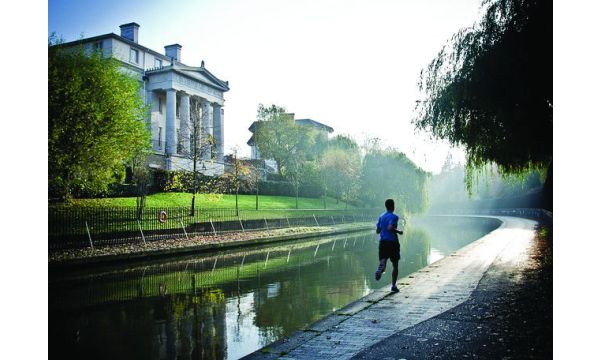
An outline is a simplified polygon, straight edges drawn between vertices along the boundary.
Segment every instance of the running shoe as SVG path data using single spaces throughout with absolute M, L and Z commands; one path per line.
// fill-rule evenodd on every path
M 399 292 L 399 290 L 396 285 L 394 285 L 391 287 L 391 291 L 395 293 Z

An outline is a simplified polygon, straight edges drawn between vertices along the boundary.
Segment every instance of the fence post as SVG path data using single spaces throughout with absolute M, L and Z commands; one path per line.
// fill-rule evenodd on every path
M 268 225 L 266 218 L 267 217 L 262 218 L 264 219 L 266 229 L 269 230 Z
M 185 229 L 185 227 L 183 223 L 182 219 L 180 219 L 180 223 L 184 232 L 186 239 L 189 240 L 188 234 L 187 233 Z
M 245 233 L 245 230 L 243 226 L 242 221 L 240 218 L 239 221 L 242 231 Z
M 264 267 L 265 269 L 266 267 L 267 266 L 270 253 L 270 251 L 268 251 L 265 262 Z
M 217 264 L 218 256 L 218 254 L 215 258 L 215 261 L 212 268 L 211 272 L 211 276 L 212 276 L 215 270 Z
M 335 226 L 336 225 L 334 220 L 333 217 L 334 216 L 331 216 L 332 224 Z
M 216 233 L 216 231 L 214 225 L 212 221 L 212 218 L 209 217 L 209 221 L 211 225 L 213 232 L 214 236 L 218 235 Z
M 90 245 L 92 250 L 94 250 L 92 239 L 90 234 L 89 227 L 87 221 L 85 221 L 87 233 L 88 235 Z
M 146 244 L 146 242 L 144 234 L 142 230 L 141 224 L 139 220 L 137 220 L 138 226 L 141 233 L 141 234 L 144 244 Z
M 318 227 L 319 226 L 320 226 L 317 220 L 315 215 L 313 213 L 313 217 Z
M 288 226 L 288 228 L 292 228 L 291 227 L 288 217 L 286 215 L 286 219 Z

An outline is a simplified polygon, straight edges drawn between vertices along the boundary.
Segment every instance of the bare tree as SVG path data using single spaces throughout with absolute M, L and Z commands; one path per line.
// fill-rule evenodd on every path
M 195 216 L 196 196 L 199 190 L 199 186 L 200 170 L 206 170 L 204 162 L 200 168 L 199 163 L 203 160 L 212 160 L 216 155 L 214 147 L 216 143 L 214 137 L 210 135 L 209 130 L 208 112 L 202 110 L 202 106 L 201 102 L 194 98 L 190 98 L 190 115 L 188 124 L 182 124 L 182 128 L 186 126 L 190 135 L 189 148 L 186 148 L 187 141 L 182 142 L 182 154 L 191 160 L 192 164 L 192 199 L 190 216 Z
M 142 219 L 143 210 L 145 206 L 146 194 L 147 196 L 150 185 L 150 179 L 151 177 L 148 160 L 149 151 L 145 149 L 137 152 L 130 161 L 130 165 L 132 173 L 132 182 L 136 187 L 136 216 L 138 220 Z

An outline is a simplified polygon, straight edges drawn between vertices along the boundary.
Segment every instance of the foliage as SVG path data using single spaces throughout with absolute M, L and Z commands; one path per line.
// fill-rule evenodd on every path
M 548 166 L 552 158 L 552 1 L 540 0 L 483 0 L 485 13 L 481 20 L 471 28 L 463 29 L 453 36 L 450 44 L 444 47 L 421 75 L 420 86 L 427 99 L 418 103 L 415 124 L 418 129 L 429 130 L 435 137 L 449 140 L 453 144 L 465 145 L 468 164 L 467 183 L 470 187 L 473 180 L 473 170 L 494 162 L 502 173 L 520 173 Z
M 337 148 L 339 149 L 358 152 L 359 148 L 358 144 L 351 137 L 344 135 L 337 135 L 328 141 L 328 148 Z
M 536 196 L 529 196 L 540 192 L 544 186 L 545 172 L 534 169 L 517 175 L 500 173 L 497 167 L 488 165 L 481 168 L 477 173 L 477 177 L 469 192 L 465 187 L 467 172 L 464 166 L 447 160 L 440 173 L 432 176 L 429 187 L 429 196 L 432 209 L 439 211 L 451 207 L 463 207 L 490 204 L 482 201 L 490 200 L 499 204 L 508 202 L 497 200 L 508 199 L 520 204 L 530 199 L 535 200 Z
M 357 148 L 352 151 L 343 149 L 339 147 L 333 146 L 327 149 L 320 160 L 319 169 L 325 185 L 326 189 L 338 199 L 342 199 L 347 202 L 356 199 L 359 186 L 359 182 L 361 167 L 360 156 Z
M 115 59 L 103 58 L 99 52 L 86 53 L 83 48 L 66 49 L 51 39 L 48 50 L 48 176 L 49 193 L 51 197 L 57 196 L 64 200 L 70 199 L 73 192 L 78 190 L 94 192 L 107 190 L 110 183 L 122 181 L 125 173 L 125 163 L 150 146 L 150 134 L 143 119 L 145 107 L 139 93 L 139 85 L 136 80 L 121 72 Z
M 259 170 L 252 166 L 245 163 L 241 160 L 237 158 L 237 154 L 232 157 L 232 167 L 233 169 L 225 173 L 223 176 L 225 184 L 226 192 L 238 193 L 242 187 L 251 188 L 255 186 L 257 178 L 254 174 Z
M 285 108 L 274 105 L 266 107 L 260 103 L 257 113 L 257 122 L 255 123 L 254 138 L 262 157 L 266 159 L 273 159 L 277 164 L 279 174 L 285 176 L 289 175 L 297 179 L 301 171 L 301 167 L 299 163 L 305 160 L 310 152 L 310 148 L 315 142 L 314 138 L 315 134 L 313 129 L 309 127 L 297 125 L 294 120 L 292 114 L 287 114 Z
M 183 170 L 169 171 L 157 170 L 156 177 L 155 190 L 167 192 L 186 192 L 191 194 L 197 193 L 205 194 L 206 198 L 212 202 L 216 202 L 220 200 L 223 194 L 227 192 L 230 186 L 226 177 L 218 177 L 205 175 L 199 172 L 192 172 Z
M 417 166 L 404 154 L 392 149 L 385 150 L 374 150 L 366 154 L 363 160 L 360 195 L 367 204 L 374 206 L 382 206 L 387 198 L 394 199 L 399 213 L 407 212 L 412 213 L 419 213 L 426 209 L 428 202 L 427 188 L 428 186 L 429 174 Z

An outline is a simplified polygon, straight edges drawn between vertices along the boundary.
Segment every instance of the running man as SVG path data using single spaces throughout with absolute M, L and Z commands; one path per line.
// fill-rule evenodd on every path
M 382 274 L 385 270 L 388 258 L 390 260 L 393 266 L 391 291 L 395 293 L 399 291 L 396 285 L 398 274 L 398 262 L 400 258 L 400 247 L 398 238 L 398 234 L 403 235 L 402 231 L 397 230 L 399 218 L 394 212 L 395 206 L 393 199 L 387 199 L 385 202 L 385 206 L 387 211 L 380 216 L 377 224 L 376 233 L 380 234 L 379 251 L 379 264 L 375 274 L 375 279 L 380 280 Z

